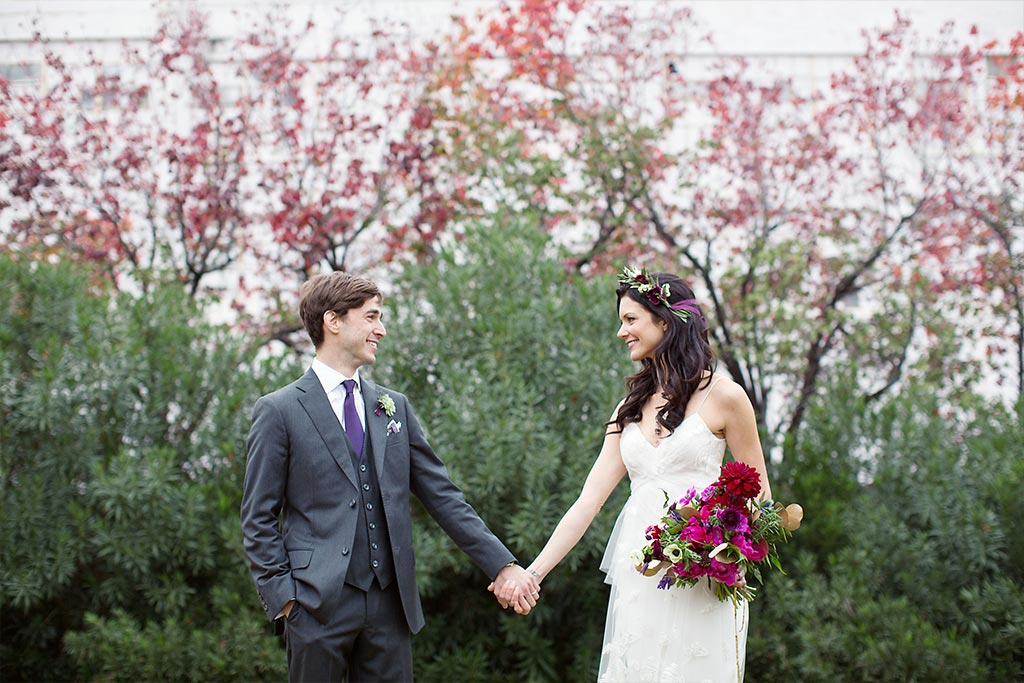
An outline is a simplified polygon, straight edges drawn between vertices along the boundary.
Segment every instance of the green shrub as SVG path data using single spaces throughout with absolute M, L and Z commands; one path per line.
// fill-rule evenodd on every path
M 3 680 L 133 679 L 139 666 L 162 667 L 169 680 L 185 674 L 158 660 L 137 661 L 157 655 L 159 640 L 202 648 L 181 650 L 176 657 L 200 668 L 214 656 L 202 643 L 228 641 L 241 646 L 232 655 L 233 666 L 251 662 L 253 669 L 238 668 L 236 680 L 254 680 L 270 653 L 280 656 L 279 646 L 271 637 L 244 639 L 263 619 L 242 555 L 238 512 L 249 412 L 255 397 L 295 370 L 273 361 L 254 365 L 253 357 L 225 327 L 205 323 L 203 310 L 188 299 L 179 285 L 157 286 L 138 296 L 110 291 L 79 268 L 4 255 L 0 260 L 0 286 L 6 295 L 0 314 L 0 484 L 5 503 L 0 509 L 0 610 L 3 614 L 1 656 Z M 104 647 L 130 642 L 138 646 L 100 661 Z M 211 614 L 215 594 L 234 607 Z
M 855 402 L 839 385 L 813 409 L 797 449 L 786 452 L 780 488 L 802 492 L 795 498 L 805 505 L 805 522 L 790 548 L 797 557 L 787 577 L 773 579 L 753 607 L 748 664 L 748 680 L 856 681 L 1019 680 L 1024 676 L 1024 632 L 1021 554 L 1024 540 L 1018 530 L 1021 508 L 1019 492 L 1024 479 L 1024 431 L 1018 415 L 996 405 L 963 406 L 958 412 L 942 408 L 929 388 L 910 386 L 876 407 Z
M 386 305 L 391 316 L 376 375 L 410 396 L 434 446 L 485 521 L 525 564 L 537 554 L 563 513 L 576 498 L 602 444 L 605 422 L 624 393 L 624 378 L 632 369 L 624 348 L 614 336 L 618 326 L 613 282 L 609 277 L 590 282 L 564 268 L 546 234 L 523 218 L 502 224 L 476 226 L 432 263 L 410 269 L 397 284 L 399 291 Z M 592 681 L 596 676 L 608 593 L 598 566 L 626 488 L 622 486 L 579 545 L 546 580 L 540 604 L 526 620 L 503 612 L 486 589 L 487 579 L 424 513 L 415 525 L 418 572 L 428 625 L 414 640 L 418 681 L 450 681 L 454 669 L 461 680 L 514 681 Z

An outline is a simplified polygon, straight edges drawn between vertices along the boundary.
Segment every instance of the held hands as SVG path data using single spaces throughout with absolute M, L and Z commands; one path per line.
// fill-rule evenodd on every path
M 488 588 L 495 596 L 502 608 L 506 609 L 511 605 L 517 614 L 526 615 L 536 605 L 540 590 L 540 582 L 538 578 L 518 565 L 503 567 Z

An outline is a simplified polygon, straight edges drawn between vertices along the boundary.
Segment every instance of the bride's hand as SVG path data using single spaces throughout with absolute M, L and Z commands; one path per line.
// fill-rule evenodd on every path
M 531 568 L 524 569 L 517 566 L 518 571 L 526 578 L 525 584 L 512 585 L 506 581 L 501 590 L 497 590 L 496 581 L 491 582 L 487 587 L 488 591 L 493 593 L 503 609 L 512 606 L 517 614 L 526 615 L 535 607 L 539 598 L 541 578 L 539 574 Z
M 747 586 L 747 583 L 745 579 L 745 569 L 741 566 L 738 573 L 738 580 L 734 584 L 734 586 L 743 587 Z
M 494 583 L 493 582 L 488 585 L 487 589 L 494 594 L 502 609 L 507 609 L 510 605 L 514 607 L 515 612 L 522 615 L 528 614 L 530 610 L 529 604 L 522 601 L 525 606 L 521 607 L 521 596 L 517 593 L 513 594 L 511 601 L 504 598 L 496 592 Z

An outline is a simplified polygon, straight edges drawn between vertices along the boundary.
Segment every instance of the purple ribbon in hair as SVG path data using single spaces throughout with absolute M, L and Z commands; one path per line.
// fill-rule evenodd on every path
M 669 304 L 669 308 L 674 311 L 685 311 L 689 314 L 692 314 L 700 318 L 706 327 L 706 321 L 699 308 L 695 299 L 685 299 L 675 303 Z

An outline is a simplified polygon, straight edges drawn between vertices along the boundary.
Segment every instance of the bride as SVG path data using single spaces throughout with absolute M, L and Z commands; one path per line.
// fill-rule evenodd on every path
M 646 527 L 661 518 L 666 495 L 676 501 L 691 487 L 701 490 L 717 478 L 727 445 L 735 459 L 756 469 L 765 499 L 771 495 L 753 408 L 743 389 L 729 379 L 714 374 L 714 356 L 709 345 L 706 323 L 691 289 L 676 275 L 627 268 L 619 278 L 618 309 L 621 326 L 616 335 L 626 343 L 631 359 L 640 363 L 639 371 L 627 379 L 628 392 L 611 417 L 602 448 L 575 503 L 569 508 L 528 570 L 541 581 L 578 542 L 624 474 L 629 474 L 631 493 L 616 522 L 601 567 L 611 588 L 598 682 L 738 682 L 743 680 L 748 614 L 747 603 L 720 602 L 705 582 L 692 587 L 658 590 L 658 581 L 637 572 L 630 555 L 644 543 Z

